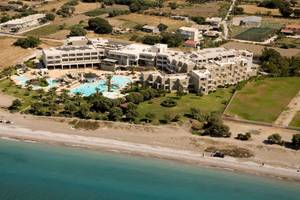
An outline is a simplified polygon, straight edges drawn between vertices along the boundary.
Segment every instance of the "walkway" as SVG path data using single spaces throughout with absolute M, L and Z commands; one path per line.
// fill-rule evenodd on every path
M 300 90 L 297 95 L 291 100 L 287 107 L 287 109 L 282 112 L 279 116 L 274 123 L 276 125 L 284 126 L 288 126 L 293 119 L 295 115 L 296 115 L 299 110 L 300 112 Z
M 223 32 L 223 37 L 226 41 L 228 38 L 228 19 L 235 5 L 236 0 L 232 0 L 232 3 L 225 17 L 222 21 L 221 23 L 222 23 L 224 29 Z

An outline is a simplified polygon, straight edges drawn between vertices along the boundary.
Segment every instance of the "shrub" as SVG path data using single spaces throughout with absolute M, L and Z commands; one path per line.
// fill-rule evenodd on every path
M 168 26 L 162 23 L 161 23 L 157 26 L 159 30 L 160 32 L 161 30 L 161 32 L 166 30 L 168 27 Z
M 47 13 L 45 17 L 48 21 L 53 21 L 55 19 L 55 15 L 52 13 Z
M 152 45 L 156 44 L 160 42 L 160 37 L 158 36 L 151 35 L 147 35 L 143 37 L 143 43 L 146 44 Z
M 168 107 L 175 107 L 177 104 L 177 102 L 172 99 L 167 99 L 163 101 L 162 100 L 161 106 Z
M 95 18 L 89 19 L 88 23 L 89 27 L 89 29 L 93 30 L 96 33 L 100 34 L 104 34 L 111 33 L 112 31 L 112 27 L 107 20 L 100 18 L 96 17 L 98 18 Z
M 12 103 L 11 107 L 10 105 L 8 109 L 12 112 L 16 112 L 19 111 L 20 107 L 22 106 L 22 102 L 18 99 L 15 99 Z
M 294 134 L 292 138 L 292 145 L 297 148 L 300 148 L 300 134 Z
M 86 30 L 80 25 L 76 25 L 72 26 L 70 31 L 69 36 L 85 36 L 86 34 Z
M 160 35 L 162 36 L 161 42 L 167 44 L 169 48 L 170 47 L 176 47 L 180 46 L 183 42 L 184 40 L 182 36 L 182 35 L 175 33 L 170 33 L 164 32 Z
M 190 19 L 198 24 L 200 24 L 200 25 L 205 23 L 205 18 L 200 16 L 192 16 Z
M 23 48 L 34 48 L 38 46 L 41 42 L 39 39 L 31 36 L 30 36 L 26 38 L 19 38 L 14 44 L 15 46 L 19 46 Z
M 251 133 L 248 132 L 244 134 L 240 133 L 237 135 L 236 139 L 240 140 L 245 141 L 249 140 L 251 137 Z
M 269 136 L 268 137 L 266 141 L 268 144 L 282 144 L 282 138 L 278 133 L 274 133 L 276 134 L 273 134 Z

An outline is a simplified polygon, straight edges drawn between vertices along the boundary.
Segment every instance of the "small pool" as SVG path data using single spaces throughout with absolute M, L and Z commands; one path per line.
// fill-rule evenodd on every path
M 112 92 L 107 92 L 108 88 L 106 84 L 106 80 L 101 80 L 94 82 L 81 84 L 81 85 L 70 90 L 70 93 L 75 94 L 79 93 L 80 94 L 83 96 L 89 96 L 95 93 L 96 93 L 97 89 L 105 95 L 103 96 L 106 96 L 110 98 L 117 97 L 119 94 L 120 96 L 120 89 L 124 87 L 129 83 L 131 82 L 131 79 L 129 77 L 123 76 L 117 75 L 119 76 L 113 76 L 112 79 Z
M 42 88 L 48 89 L 51 88 L 56 87 L 58 84 L 56 80 L 49 78 L 45 80 L 48 82 L 48 86 L 46 87 L 34 86 L 34 85 L 32 86 L 33 90 L 36 90 Z M 18 85 L 22 85 L 20 86 L 25 87 L 27 82 L 27 81 L 31 80 L 26 76 L 22 75 L 18 76 L 15 76 L 14 79 L 16 80 L 17 84 Z
M 28 77 L 24 76 L 15 76 L 14 78 L 17 82 L 17 84 L 23 86 L 23 87 L 26 86 L 26 82 L 30 79 Z

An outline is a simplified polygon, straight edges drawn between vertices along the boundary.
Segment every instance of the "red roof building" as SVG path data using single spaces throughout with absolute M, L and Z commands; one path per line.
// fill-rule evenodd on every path
M 288 24 L 290 25 L 286 25 L 281 31 L 282 33 L 289 34 L 300 34 L 300 24 Z

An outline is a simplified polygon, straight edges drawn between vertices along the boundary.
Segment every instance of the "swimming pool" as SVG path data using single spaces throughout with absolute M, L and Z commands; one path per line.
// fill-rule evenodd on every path
M 107 92 L 108 88 L 106 84 L 106 80 L 101 80 L 94 82 L 81 84 L 81 85 L 70 90 L 70 93 L 75 94 L 79 93 L 80 94 L 83 96 L 89 96 L 95 93 L 96 93 L 97 89 L 99 89 L 99 92 L 102 92 L 104 96 L 111 98 L 114 96 L 120 95 L 120 90 L 123 86 L 124 87 L 131 82 L 131 79 L 129 77 L 125 76 L 116 75 L 112 77 L 112 87 L 111 92 Z
M 41 89 L 42 88 L 49 89 L 57 86 L 58 84 L 56 80 L 49 78 L 47 78 L 46 81 L 48 82 L 48 86 L 46 87 L 42 87 L 34 85 L 32 85 L 33 90 Z M 13 76 L 15 77 L 13 79 L 17 81 L 17 85 L 22 85 L 20 86 L 25 87 L 27 82 L 28 81 L 30 80 L 27 76 L 21 75 L 17 76 Z

